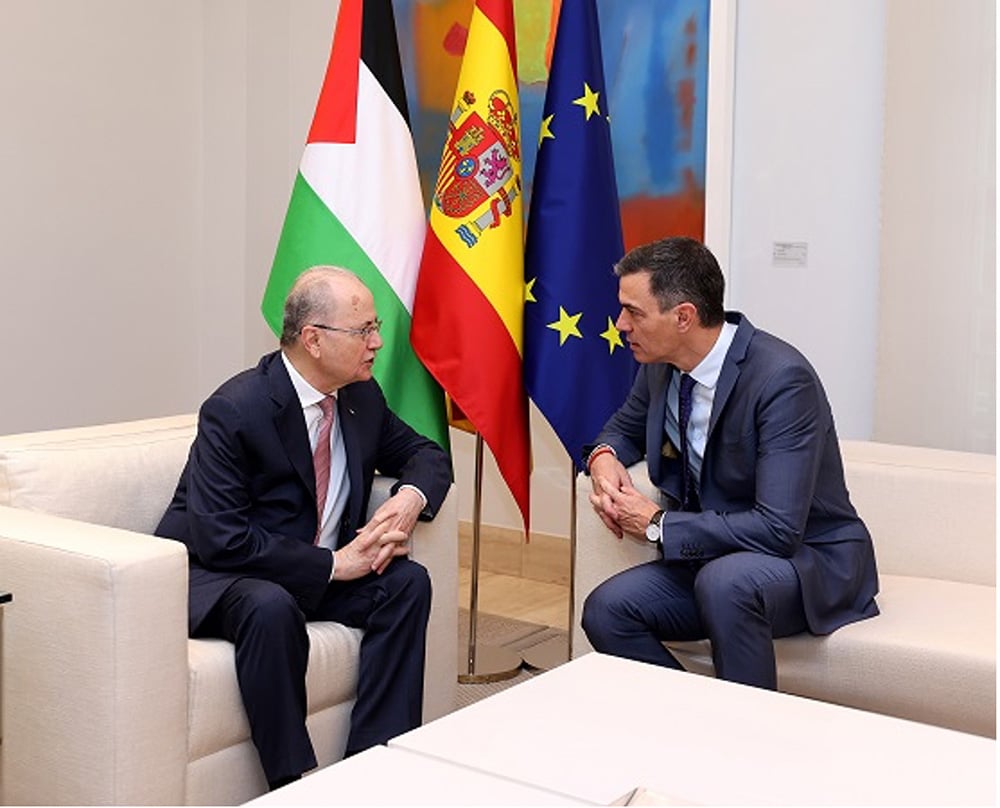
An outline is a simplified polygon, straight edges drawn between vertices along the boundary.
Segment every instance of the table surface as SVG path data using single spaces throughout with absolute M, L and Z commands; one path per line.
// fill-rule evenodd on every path
M 950 805 L 996 804 L 996 740 L 592 653 L 394 739 L 389 746 L 453 762 L 596 803 L 609 804 L 637 785 L 694 804 L 783 805 Z
M 338 805 L 367 806 L 470 806 L 507 805 L 556 806 L 579 805 L 580 800 L 402 750 L 378 746 L 306 776 L 300 780 L 250 801 L 247 805 L 323 806 Z

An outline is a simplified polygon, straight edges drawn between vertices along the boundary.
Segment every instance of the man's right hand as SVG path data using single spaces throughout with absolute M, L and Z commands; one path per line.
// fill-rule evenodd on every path
M 624 487 L 632 488 L 632 482 L 627 470 L 612 452 L 604 452 L 593 459 L 589 469 L 593 490 L 589 498 L 594 510 L 605 525 L 619 539 L 623 539 L 624 531 L 616 516 L 616 509 L 604 488 L 605 484 L 615 490 L 620 490 Z
M 373 572 L 381 574 L 395 556 L 409 554 L 408 535 L 402 531 L 390 529 L 390 520 L 375 524 L 371 523 L 359 530 L 355 538 L 345 546 L 335 551 L 333 580 L 353 580 Z

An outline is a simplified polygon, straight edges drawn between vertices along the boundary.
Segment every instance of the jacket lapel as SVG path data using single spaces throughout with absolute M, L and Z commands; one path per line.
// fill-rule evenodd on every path
M 647 457 L 651 479 L 655 481 L 663 480 L 663 447 L 666 440 L 665 421 L 667 402 L 667 393 L 674 370 L 672 365 L 650 365 L 648 372 L 662 374 L 664 378 L 662 382 L 653 378 L 649 379 L 650 398 L 649 411 L 652 417 L 647 419 Z
M 346 387 L 340 390 L 337 397 L 338 415 L 341 430 L 344 440 L 350 489 L 347 511 L 352 525 L 359 526 L 366 520 L 361 512 L 364 489 L 363 481 L 361 449 L 357 424 L 357 411 L 353 403 L 351 391 Z
M 726 318 L 738 325 L 737 331 L 723 364 L 720 374 L 712 406 L 708 434 L 706 440 L 710 441 L 716 425 L 729 397 L 733 390 L 741 372 L 741 365 L 746 356 L 750 342 L 756 330 L 749 321 L 742 314 L 733 313 Z
M 279 352 L 275 352 L 265 359 L 266 364 L 264 370 L 269 382 L 272 402 L 274 406 L 273 420 L 279 439 L 283 445 L 289 460 L 314 500 L 316 496 L 315 485 L 315 475 L 308 435 L 301 405 Z

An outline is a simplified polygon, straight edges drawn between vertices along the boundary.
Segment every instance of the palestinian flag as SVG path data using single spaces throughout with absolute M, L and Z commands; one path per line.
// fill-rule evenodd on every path
M 336 265 L 355 272 L 373 292 L 385 344 L 378 354 L 374 372 L 390 407 L 416 430 L 448 449 L 448 435 L 442 391 L 415 355 L 410 343 L 411 314 L 426 229 L 426 221 L 409 121 L 391 0 L 341 0 L 330 58 L 262 304 L 262 313 L 274 333 L 281 334 L 284 299 L 300 273 L 315 265 Z

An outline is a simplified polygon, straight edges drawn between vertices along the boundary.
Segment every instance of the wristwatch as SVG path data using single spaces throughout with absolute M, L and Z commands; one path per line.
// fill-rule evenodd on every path
M 661 509 L 656 511 L 651 518 L 645 530 L 645 535 L 648 541 L 652 543 L 656 543 L 660 541 L 662 536 L 661 521 L 665 512 Z

